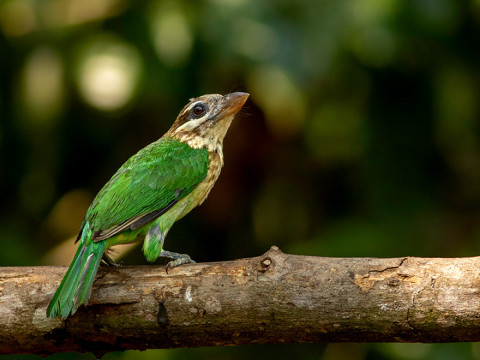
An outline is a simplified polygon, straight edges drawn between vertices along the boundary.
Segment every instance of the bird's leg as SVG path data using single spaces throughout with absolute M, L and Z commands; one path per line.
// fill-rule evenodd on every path
M 177 266 L 184 264 L 191 263 L 195 263 L 195 261 L 191 259 L 190 255 L 185 254 L 181 254 L 164 250 L 162 249 L 161 254 L 160 252 L 160 257 L 164 257 L 170 260 L 166 263 L 166 271 L 168 274 L 168 270 Z
M 117 263 L 105 252 L 102 257 L 102 260 L 109 266 L 119 267 L 122 266 L 122 262 L 118 263 Z

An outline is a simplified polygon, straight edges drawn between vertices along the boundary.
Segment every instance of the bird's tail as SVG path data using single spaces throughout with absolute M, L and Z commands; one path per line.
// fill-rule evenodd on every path
M 104 250 L 106 241 L 94 242 L 91 239 L 91 230 L 88 229 L 88 224 L 86 224 L 82 232 L 82 238 L 75 256 L 61 283 L 49 305 L 47 311 L 47 316 L 50 318 L 56 317 L 65 318 L 75 313 L 79 306 L 86 304 L 90 298 L 91 290 Z

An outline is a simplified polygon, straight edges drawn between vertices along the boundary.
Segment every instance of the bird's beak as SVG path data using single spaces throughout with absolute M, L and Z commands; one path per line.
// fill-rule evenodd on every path
M 239 92 L 234 92 L 236 93 L 231 93 L 224 96 L 224 100 L 221 105 L 221 107 L 218 118 L 219 119 L 232 115 L 235 115 L 243 106 L 249 96 L 249 93 Z

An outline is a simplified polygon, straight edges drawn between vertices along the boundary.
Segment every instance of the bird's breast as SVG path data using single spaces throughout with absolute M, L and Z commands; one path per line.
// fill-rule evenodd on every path
M 197 187 L 194 191 L 197 192 L 198 200 L 198 205 L 200 205 L 207 197 L 210 191 L 213 187 L 219 176 L 223 165 L 223 155 L 220 147 L 220 151 L 213 151 L 209 152 L 209 169 L 205 178 Z
M 223 158 L 222 153 L 217 151 L 215 152 L 209 152 L 209 168 L 205 179 L 201 181 L 193 191 L 175 205 L 168 213 L 176 213 L 176 220 L 180 219 L 197 206 L 201 205 L 205 200 L 213 187 L 219 176 L 223 165 Z

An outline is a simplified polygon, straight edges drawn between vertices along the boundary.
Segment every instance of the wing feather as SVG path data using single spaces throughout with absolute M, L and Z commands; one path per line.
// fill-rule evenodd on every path
M 94 241 L 104 240 L 128 229 L 137 229 L 158 217 L 170 209 L 174 204 L 187 195 L 206 177 L 209 164 L 208 153 L 207 149 L 195 149 L 175 139 L 167 138 L 162 138 L 143 149 L 129 159 L 113 176 L 98 193 L 87 212 L 86 218 L 94 232 Z

